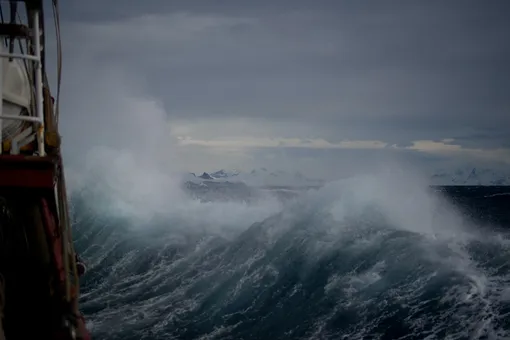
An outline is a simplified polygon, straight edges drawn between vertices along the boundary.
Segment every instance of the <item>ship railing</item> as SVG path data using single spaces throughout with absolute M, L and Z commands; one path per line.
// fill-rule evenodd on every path
M 3 37 L 13 37 L 16 39 L 28 38 L 34 54 L 30 54 L 28 47 L 25 53 L 17 53 L 0 51 L 0 104 L 0 140 L 1 143 L 3 140 L 3 120 L 18 120 L 33 123 L 33 127 L 25 130 L 20 133 L 11 140 L 10 154 L 19 154 L 20 147 L 33 141 L 37 137 L 37 156 L 46 156 L 45 143 L 45 129 L 42 67 L 43 69 L 41 54 L 42 49 L 41 42 L 40 16 L 42 15 L 41 11 L 34 9 L 28 19 L 32 21 L 30 30 L 27 26 L 20 24 L 8 23 L 0 22 L 0 35 Z M 14 59 L 20 59 L 30 63 L 32 67 L 27 67 L 25 71 L 33 70 L 33 76 L 29 74 L 29 79 L 33 79 L 34 103 L 33 110 L 29 110 L 29 115 L 25 116 L 21 115 L 11 115 L 3 113 L 3 99 L 4 67 L 2 58 L 8 58 L 10 61 Z M 0 148 L 0 154 L 3 154 L 3 144 Z

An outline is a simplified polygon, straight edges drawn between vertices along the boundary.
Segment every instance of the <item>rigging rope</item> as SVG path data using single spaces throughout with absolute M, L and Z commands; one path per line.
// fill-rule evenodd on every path
M 60 208 L 60 217 L 61 225 L 64 229 L 64 233 L 67 237 L 63 237 L 64 242 L 63 246 L 64 252 L 64 263 L 67 263 L 66 267 L 69 267 L 68 253 L 75 254 L 74 245 L 72 241 L 72 230 L 70 227 L 68 204 L 68 200 L 66 196 L 66 189 L 64 169 L 60 159 L 60 178 L 58 182 L 58 204 Z M 56 126 L 58 126 L 59 120 L 59 107 L 62 72 L 62 50 L 60 28 L 60 21 L 58 5 L 58 0 L 52 0 L 52 8 L 56 33 L 57 49 L 57 91 L 54 104 L 55 112 L 55 120 Z M 79 283 L 76 262 L 73 257 L 73 260 L 70 264 L 71 266 L 70 270 L 73 275 L 74 287 L 77 292 L 79 289 Z M 66 297 L 68 301 L 73 300 L 73 306 L 77 314 L 78 312 L 78 303 L 77 299 L 71 297 L 71 290 L 69 278 L 66 281 Z
M 58 0 L 52 0 L 52 7 L 55 26 L 56 33 L 57 49 L 57 91 L 54 105 L 55 109 L 55 118 L 56 126 L 58 126 L 59 118 L 59 106 L 61 85 L 62 69 L 62 51 L 61 44 L 60 25 L 60 21 L 58 5 Z

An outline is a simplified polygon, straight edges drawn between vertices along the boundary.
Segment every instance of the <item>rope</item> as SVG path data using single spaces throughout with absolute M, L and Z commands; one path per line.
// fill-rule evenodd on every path
M 65 260 L 69 265 L 69 261 L 67 257 L 69 253 L 75 255 L 74 245 L 72 241 L 72 231 L 70 224 L 68 205 L 68 200 L 66 196 L 66 186 L 63 165 L 61 162 L 60 167 L 60 174 L 58 192 L 59 190 L 60 216 L 61 224 L 65 229 L 63 233 L 64 245 L 63 244 Z M 58 0 L 53 0 L 52 5 L 56 33 L 57 47 L 57 91 L 55 101 L 55 120 L 57 127 L 59 120 L 59 107 L 62 73 L 62 49 L 60 27 L 60 19 L 58 5 Z M 76 260 L 71 261 L 71 271 L 73 275 L 75 289 L 79 292 L 79 278 L 77 272 Z M 69 277 L 66 281 L 66 296 L 68 300 L 71 298 Z M 78 313 L 78 300 L 73 298 L 74 302 L 73 306 L 74 312 Z
M 62 51 L 61 42 L 60 25 L 60 21 L 58 5 L 58 0 L 52 0 L 52 7 L 55 26 L 56 33 L 57 47 L 57 90 L 54 107 L 55 107 L 55 120 L 57 127 L 59 120 L 59 107 L 61 86 L 62 70 Z

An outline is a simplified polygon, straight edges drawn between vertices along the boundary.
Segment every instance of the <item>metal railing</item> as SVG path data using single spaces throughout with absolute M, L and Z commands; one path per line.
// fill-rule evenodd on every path
M 11 154 L 15 154 L 19 153 L 20 142 L 28 142 L 32 141 L 35 135 L 38 144 L 37 153 L 40 157 L 46 155 L 44 134 L 45 136 L 44 117 L 43 86 L 41 50 L 40 11 L 32 11 L 28 20 L 32 21 L 32 27 L 30 40 L 34 54 L 29 54 L 27 48 L 27 53 L 10 53 L 0 52 L 0 58 L 18 59 L 25 60 L 32 63 L 35 77 L 33 84 L 35 88 L 35 115 L 22 116 L 3 114 L 3 98 L 4 65 L 2 60 L 0 68 L 0 101 L 2 105 L 0 105 L 0 142 L 2 142 L 2 136 L 3 120 L 19 120 L 34 123 L 36 132 L 31 135 L 32 131 L 27 132 L 23 131 L 11 141 Z M 3 151 L 3 144 L 0 148 L 0 155 Z M 28 72 L 28 68 L 25 70 Z

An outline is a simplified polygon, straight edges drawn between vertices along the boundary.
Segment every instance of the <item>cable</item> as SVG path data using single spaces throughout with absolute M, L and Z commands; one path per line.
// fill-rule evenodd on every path
M 71 254 L 76 254 L 72 240 L 72 232 L 69 223 L 69 212 L 67 203 L 66 190 L 63 164 L 59 164 L 60 170 L 60 177 L 58 184 L 60 215 L 61 224 L 66 226 L 62 237 L 64 242 L 63 247 L 65 255 L 64 262 L 68 262 L 68 252 L 64 250 L 68 249 Z M 58 127 L 59 113 L 59 103 L 61 86 L 62 70 L 62 52 L 60 28 L 60 22 L 58 6 L 58 0 L 53 0 L 52 3 L 53 14 L 55 25 L 57 45 L 57 92 L 55 100 L 55 120 Z M 70 269 L 73 274 L 75 289 L 79 291 L 79 283 L 76 262 L 73 258 Z M 71 297 L 70 294 L 70 282 L 66 279 L 66 296 L 69 302 Z M 73 299 L 73 306 L 77 314 L 78 312 L 77 299 Z
M 58 6 L 58 0 L 53 0 L 52 3 L 53 14 L 55 26 L 56 33 L 57 47 L 57 91 L 55 101 L 55 116 L 56 126 L 58 126 L 59 118 L 59 107 L 61 86 L 62 70 L 62 50 L 61 43 L 60 26 L 60 22 Z

